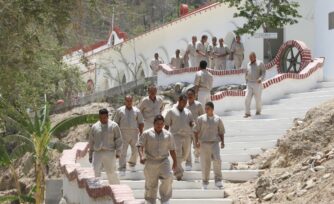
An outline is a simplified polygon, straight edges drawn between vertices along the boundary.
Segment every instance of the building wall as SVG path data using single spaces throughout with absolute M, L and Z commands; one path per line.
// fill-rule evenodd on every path
M 131 72 L 126 66 L 120 55 L 120 49 L 127 62 L 132 66 L 142 61 L 142 67 L 146 77 L 152 75 L 149 65 L 154 53 L 157 51 L 166 64 L 174 54 L 176 49 L 180 49 L 182 54 L 191 39 L 192 34 L 199 37 L 204 34 L 208 35 L 210 41 L 212 36 L 224 37 L 226 42 L 231 41 L 231 33 L 237 26 L 241 26 L 244 20 L 239 18 L 233 18 L 234 8 L 229 8 L 223 4 L 217 4 L 217 5 L 191 15 L 129 40 L 116 46 L 117 49 L 109 48 L 102 50 L 100 49 L 94 50 L 85 54 L 90 61 L 96 64 L 96 90 L 100 91 L 119 85 L 119 80 L 114 80 L 118 78 L 122 79 L 124 75 L 127 82 L 134 80 L 133 67 Z M 296 25 L 286 26 L 284 30 L 285 34 L 284 39 L 285 42 L 292 39 L 304 41 L 308 47 L 310 47 L 314 57 L 325 55 L 319 51 L 314 55 L 315 43 L 315 31 L 320 29 L 324 30 L 319 24 L 315 30 L 314 17 L 315 10 L 314 7 L 314 0 L 297 0 L 300 4 L 299 12 L 303 16 Z M 251 51 L 256 51 L 258 59 L 263 59 L 263 39 L 253 37 L 249 35 L 245 35 L 241 37 L 245 47 L 245 59 L 243 66 L 244 68 L 248 60 L 248 56 Z M 113 77 L 106 78 L 106 69 L 108 69 Z M 317 3 L 325 7 L 326 3 Z M 329 0 L 323 0 L 322 2 L 329 2 Z M 78 59 L 72 62 L 78 62 Z
M 316 56 L 324 57 L 326 58 L 324 66 L 324 76 L 325 80 L 334 80 L 334 29 L 330 30 L 328 28 L 328 15 L 330 12 L 334 12 L 334 0 L 317 0 L 315 4 L 315 30 L 317 31 L 315 37 L 316 44 L 315 48 L 315 52 L 314 52 Z

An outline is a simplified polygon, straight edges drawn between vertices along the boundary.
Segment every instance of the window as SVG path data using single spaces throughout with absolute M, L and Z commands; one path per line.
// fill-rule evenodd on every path
M 334 29 L 334 12 L 330 12 L 332 13 L 329 13 L 329 30 Z

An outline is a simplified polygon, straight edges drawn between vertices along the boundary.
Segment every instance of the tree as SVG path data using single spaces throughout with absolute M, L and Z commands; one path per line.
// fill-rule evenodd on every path
M 66 36 L 65 32 L 67 27 L 71 25 L 71 11 L 75 10 L 77 1 L 28 1 L 14 0 L 8 1 L 0 0 L 0 46 L 1 50 L 0 59 L 0 94 L 12 104 L 16 106 L 22 106 L 33 109 L 43 103 L 43 96 L 47 93 L 48 100 L 52 101 L 63 94 L 61 85 L 59 83 L 63 83 L 67 84 L 73 81 L 78 81 L 79 71 L 75 68 L 70 68 L 62 63 L 62 56 L 64 52 L 63 44 Z M 80 89 L 81 84 L 75 83 L 74 90 Z
M 298 22 L 297 18 L 301 17 L 297 9 L 300 6 L 297 2 L 285 0 L 218 0 L 223 3 L 227 3 L 230 7 L 234 7 L 238 10 L 234 15 L 235 19 L 239 17 L 246 19 L 246 21 L 241 27 L 237 27 L 235 33 L 239 35 L 246 34 L 250 34 L 252 35 L 261 28 L 262 28 L 264 32 L 268 32 L 269 29 L 274 28 L 283 28 L 284 25 L 290 25 L 294 24 Z M 267 41 L 269 47 L 271 47 L 269 41 Z
M 0 119 L 8 121 L 18 130 L 15 134 L 10 135 L 0 138 L 0 166 L 4 166 L 10 168 L 16 184 L 17 193 L 17 197 L 13 196 L 9 196 L 2 198 L 2 202 L 6 199 L 10 200 L 29 201 L 33 200 L 35 204 L 40 204 L 44 203 L 45 181 L 45 170 L 48 163 L 49 149 L 56 146 L 50 142 L 53 136 L 59 136 L 61 132 L 65 131 L 74 126 L 82 124 L 88 124 L 96 122 L 99 116 L 95 114 L 83 115 L 66 119 L 51 128 L 51 124 L 49 114 L 49 106 L 45 99 L 44 105 L 39 109 L 33 112 L 33 114 L 28 114 L 25 110 L 19 109 L 8 102 L 0 96 Z M 35 158 L 34 162 L 35 182 L 35 192 L 33 198 L 21 194 L 17 173 L 13 165 L 16 160 L 24 155 L 27 152 L 31 152 Z M 6 144 L 13 141 L 17 142 L 14 148 L 9 153 Z

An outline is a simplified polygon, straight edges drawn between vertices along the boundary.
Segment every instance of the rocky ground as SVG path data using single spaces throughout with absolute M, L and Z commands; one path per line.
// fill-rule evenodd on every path
M 235 200 L 235 203 L 305 203 L 313 204 L 314 203 L 321 203 L 325 204 L 334 203 L 334 99 L 308 111 L 304 119 L 295 119 L 293 126 L 278 142 L 278 146 L 259 155 L 249 162 L 247 168 L 254 169 L 264 169 L 264 174 L 257 179 L 240 184 L 227 183 L 225 186 L 228 195 Z M 245 168 L 244 166 L 239 168 Z

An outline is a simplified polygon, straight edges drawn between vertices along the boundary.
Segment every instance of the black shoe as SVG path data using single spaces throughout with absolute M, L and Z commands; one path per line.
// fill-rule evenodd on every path
M 242 117 L 247 118 L 252 116 L 250 114 L 246 114 Z

